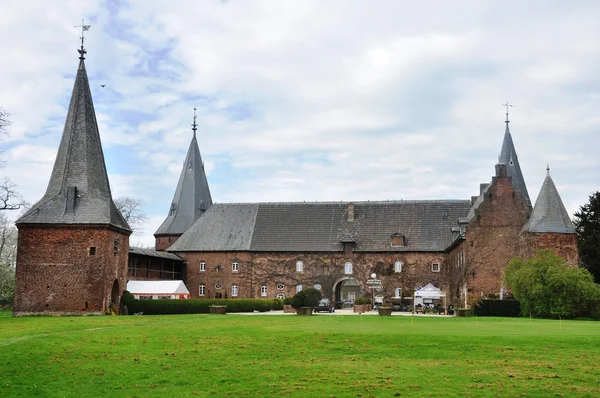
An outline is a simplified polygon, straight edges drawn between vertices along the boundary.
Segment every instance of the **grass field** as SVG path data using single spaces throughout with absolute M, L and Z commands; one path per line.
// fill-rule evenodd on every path
M 6 311 L 0 315 L 0 396 L 49 397 L 75 396 L 80 397 L 105 396 L 156 397 L 221 396 L 383 397 L 402 396 L 433 397 L 464 396 L 531 396 L 600 397 L 600 322 L 496 318 L 450 318 L 354 316 L 319 316 L 211 315 L 100 317 L 38 317 L 14 318 Z

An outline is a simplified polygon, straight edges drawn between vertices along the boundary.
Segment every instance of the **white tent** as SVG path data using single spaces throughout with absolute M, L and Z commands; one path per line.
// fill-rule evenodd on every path
M 161 280 L 159 281 L 129 281 L 127 284 L 127 290 L 137 299 L 189 299 L 190 295 L 189 291 L 182 280 Z
M 430 283 L 422 288 L 414 292 L 414 297 L 415 299 L 413 303 L 413 308 L 416 313 L 416 299 L 419 298 L 437 299 L 444 298 L 444 310 L 446 307 L 446 294 L 436 287 Z

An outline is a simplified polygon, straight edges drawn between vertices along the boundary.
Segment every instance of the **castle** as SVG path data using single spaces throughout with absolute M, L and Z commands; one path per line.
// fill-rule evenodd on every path
M 17 220 L 18 244 L 15 298 L 13 307 L 14 313 L 71 313 L 102 312 L 118 302 L 128 280 L 183 279 L 194 298 L 277 298 L 288 297 L 308 286 L 320 288 L 323 295 L 339 301 L 370 295 L 366 282 L 374 272 L 381 283 L 380 296 L 399 299 L 430 283 L 444 291 L 451 305 L 464 306 L 473 298 L 504 295 L 503 271 L 513 256 L 531 257 L 539 248 L 551 248 L 571 265 L 578 265 L 578 256 L 575 231 L 548 170 L 536 202 L 532 207 L 509 128 L 508 113 L 500 157 L 490 182 L 480 185 L 479 194 L 467 200 L 434 200 L 412 201 L 262 203 L 213 203 L 198 145 L 195 118 L 192 139 L 167 217 L 155 234 L 155 250 L 129 247 L 131 230 L 112 200 L 84 59 L 85 51 L 82 45 L 79 65 L 62 137 L 46 193 L 30 210 Z

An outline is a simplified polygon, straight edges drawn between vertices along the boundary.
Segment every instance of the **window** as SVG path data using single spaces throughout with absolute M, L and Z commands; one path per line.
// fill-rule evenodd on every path
M 216 271 L 216 272 L 220 272 L 222 270 L 222 266 L 220 265 L 218 265 L 215 267 Z
M 302 286 L 301 284 L 297 284 L 296 287 L 296 293 L 297 293 L 301 291 L 302 291 Z
M 285 288 L 284 284 L 278 284 L 277 287 L 278 290 L 284 290 L 284 286 Z
M 231 296 L 233 297 L 237 297 L 238 295 L 238 286 L 235 284 L 233 284 L 231 288 Z
M 96 247 L 89 247 L 89 254 L 90 256 L 94 256 L 96 253 Z
M 205 272 L 206 270 L 206 263 L 205 261 L 201 261 L 200 264 L 200 272 Z
M 394 264 L 394 270 L 397 274 L 398 273 L 402 272 L 402 265 L 403 265 L 402 261 L 397 260 Z
M 216 283 L 215 286 L 216 289 L 218 290 L 222 289 L 222 284 L 220 283 Z
M 348 292 L 348 300 L 354 302 L 355 300 L 355 292 Z
M 114 239 L 114 246 L 113 248 L 115 256 L 117 253 L 118 255 L 119 249 L 119 241 L 118 239 Z
M 397 287 L 396 289 L 395 287 L 395 296 L 393 297 L 397 298 L 401 298 L 402 296 L 402 288 Z
M 199 287 L 199 296 L 205 296 L 206 292 L 206 288 L 204 284 L 200 284 Z
M 391 247 L 404 247 L 405 245 L 405 237 L 404 235 L 400 233 L 396 233 L 391 236 Z
M 235 261 L 232 264 L 232 272 L 238 272 L 239 267 L 239 263 Z
M 350 262 L 346 262 L 344 266 L 344 273 L 347 274 L 352 274 L 352 263 Z
M 440 272 L 440 263 L 432 263 L 432 267 L 431 268 L 432 272 Z
M 267 295 L 267 285 L 261 285 L 261 297 L 266 297 Z
M 279 293 L 278 293 L 276 297 L 278 299 L 285 299 L 285 294 Z
M 171 296 L 165 295 L 161 295 L 157 296 L 157 298 L 163 300 L 167 300 L 171 299 Z
M 301 261 L 297 261 L 296 266 L 296 271 L 299 272 L 303 272 L 303 262 Z

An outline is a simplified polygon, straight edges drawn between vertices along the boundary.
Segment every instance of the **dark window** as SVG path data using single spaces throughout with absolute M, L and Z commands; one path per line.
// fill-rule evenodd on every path
M 119 251 L 119 241 L 118 239 L 114 239 L 114 254 L 116 255 Z
M 94 255 L 96 254 L 96 247 L 89 247 L 89 255 L 93 256 Z

